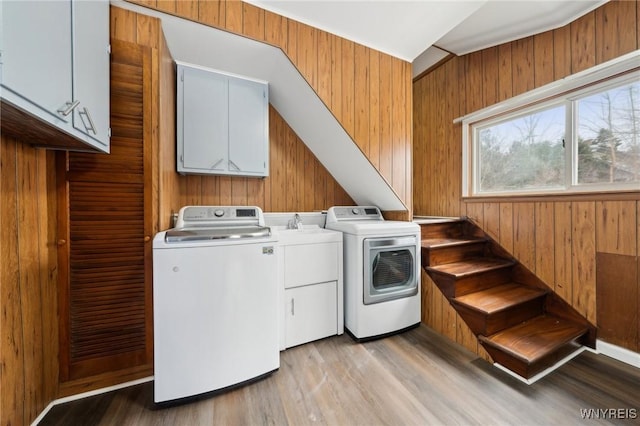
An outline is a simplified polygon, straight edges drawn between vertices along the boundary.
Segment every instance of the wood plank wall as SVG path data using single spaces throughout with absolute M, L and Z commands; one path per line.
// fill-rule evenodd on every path
M 461 198 L 461 124 L 452 124 L 454 119 L 640 48 L 640 4 L 636 1 L 612 1 L 563 27 L 449 60 L 414 82 L 414 215 L 469 216 L 592 322 L 606 322 L 610 330 L 635 330 L 634 338 L 610 336 L 601 327 L 599 338 L 612 340 L 617 344 L 638 352 L 638 303 L 639 286 L 637 268 L 640 243 L 640 193 L 631 194 L 621 199 L 604 194 L 592 197 L 472 202 Z M 473 336 L 424 273 L 423 322 L 484 356 Z M 596 255 L 601 253 L 632 258 L 621 263 L 629 266 L 632 279 L 623 284 L 612 280 L 597 282 Z M 613 307 L 626 312 L 635 311 L 635 317 L 608 319 L 605 312 L 597 310 L 596 294 L 601 304 L 616 303 L 629 305 Z
M 168 1 L 144 0 L 129 1 L 279 46 L 285 52 L 376 168 L 398 194 L 410 211 L 412 203 L 412 125 L 411 64 L 331 34 L 239 1 L 172 0 Z M 213 202 L 236 204 L 255 204 L 267 211 L 304 211 L 324 209 L 337 204 L 352 203 L 323 167 L 293 133 L 275 111 L 271 111 L 271 176 L 264 180 L 248 178 L 191 176 L 179 179 L 181 191 L 178 200 L 172 200 L 172 210 L 186 204 L 205 204 Z
M 55 166 L 53 154 L 0 134 L 0 226 L 3 231 L 0 241 L 0 341 L 0 424 L 30 424 L 58 393 L 58 336 L 56 279 L 57 275 L 55 187 Z

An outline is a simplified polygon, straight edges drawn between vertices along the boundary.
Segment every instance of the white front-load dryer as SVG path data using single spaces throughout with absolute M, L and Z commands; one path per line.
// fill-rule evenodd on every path
M 345 207 L 340 206 L 330 208 L 327 214 L 326 228 L 341 231 L 343 235 L 344 271 L 344 297 L 345 327 L 350 335 L 358 341 L 370 340 L 401 332 L 419 325 L 421 318 L 420 256 L 420 226 L 412 222 L 386 221 L 377 207 Z

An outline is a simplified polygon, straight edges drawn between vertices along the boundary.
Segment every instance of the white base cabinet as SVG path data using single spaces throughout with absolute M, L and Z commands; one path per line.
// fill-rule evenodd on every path
M 310 285 L 285 290 L 286 311 L 285 328 L 286 347 L 296 346 L 311 341 L 338 334 L 337 313 L 337 281 Z
M 280 346 L 281 350 L 344 332 L 343 301 L 343 268 L 342 233 L 334 231 L 321 229 L 322 232 L 312 233 L 306 236 L 292 231 L 278 239 L 281 246 L 278 273 L 281 292 L 281 307 Z

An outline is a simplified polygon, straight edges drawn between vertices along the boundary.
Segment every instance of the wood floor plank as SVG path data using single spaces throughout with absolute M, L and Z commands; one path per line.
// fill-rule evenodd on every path
M 476 424 L 507 425 L 584 424 L 580 409 L 639 409 L 637 397 L 640 392 L 640 370 L 607 357 L 585 352 L 550 375 L 529 386 L 495 368 L 481 358 L 423 325 L 406 333 L 362 344 L 356 343 L 346 335 L 333 337 L 289 349 L 281 353 L 281 368 L 266 379 L 232 391 L 174 407 L 156 409 L 153 403 L 153 386 L 151 382 L 53 407 L 40 424 L 44 426 L 73 425 L 197 426 L 202 425 L 427 425 Z M 637 424 L 638 418 L 626 423 L 614 418 L 601 419 L 596 424 Z

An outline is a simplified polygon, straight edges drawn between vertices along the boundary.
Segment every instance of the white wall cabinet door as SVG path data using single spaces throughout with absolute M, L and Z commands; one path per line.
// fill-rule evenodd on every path
M 337 281 L 292 288 L 285 290 L 286 309 L 285 330 L 286 348 L 337 334 L 338 329 L 337 318 Z
M 265 84 L 249 80 L 230 78 L 229 83 L 229 164 L 230 170 L 253 175 L 268 175 L 268 111 L 267 88 Z
M 51 127 L 83 143 L 73 143 L 69 149 L 109 152 L 110 90 L 109 38 L 109 2 L 105 0 L 87 1 L 58 0 L 54 1 L 0 1 L 2 20 L 2 35 L 0 39 L 1 91 L 2 100 L 15 109 L 37 119 L 36 124 L 43 124 L 40 129 L 31 118 L 26 124 L 20 114 L 10 116 L 13 121 L 7 128 L 30 127 L 30 142 L 38 144 L 38 136 L 42 135 L 40 144 L 62 149 L 66 146 L 43 141 L 51 138 Z
M 74 100 L 79 101 L 79 105 L 73 110 L 73 127 L 88 136 L 105 150 L 109 149 L 110 107 L 110 59 L 108 42 L 109 38 L 109 3 L 105 1 L 74 1 L 73 6 L 73 90 Z M 96 17 L 107 17 L 107 19 L 96 19 Z
M 67 1 L 4 1 L 0 3 L 3 17 L 2 26 L 2 88 L 4 97 L 13 95 L 21 105 L 36 114 L 44 116 L 55 122 L 67 122 L 71 120 L 71 115 L 63 115 L 56 111 L 73 101 L 72 86 L 72 21 L 71 0 Z
M 225 76 L 198 69 L 186 67 L 179 67 L 178 76 L 181 88 L 178 92 L 178 120 L 178 171 L 202 173 L 225 172 L 228 166 L 228 84 Z
M 267 83 L 242 78 L 187 64 L 178 63 L 177 112 L 177 170 L 181 173 L 209 174 L 264 177 L 268 175 L 269 169 L 268 110 L 268 87 Z

